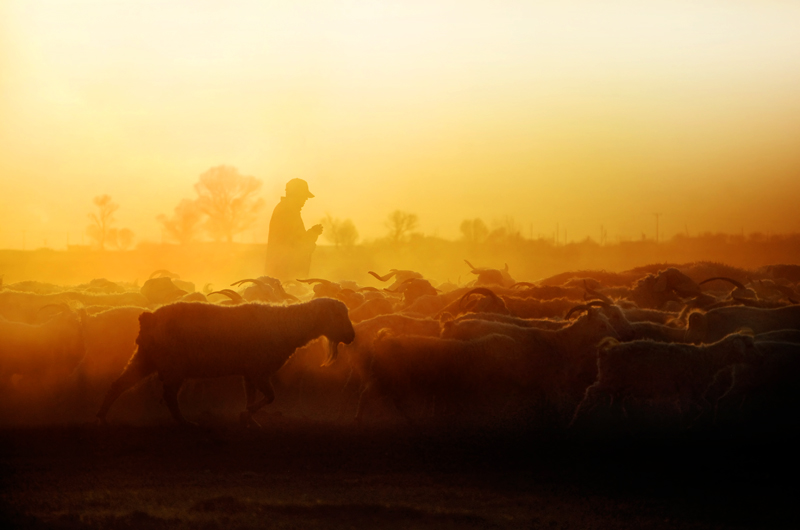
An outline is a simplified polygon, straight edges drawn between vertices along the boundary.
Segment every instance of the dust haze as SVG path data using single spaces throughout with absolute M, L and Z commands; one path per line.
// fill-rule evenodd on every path
M 0 526 L 9 527 L 106 528 L 418 527 L 423 528 L 694 528 L 797 527 L 794 452 L 800 375 L 800 154 L 800 8 L 789 2 L 510 2 L 392 1 L 198 2 L 8 0 L 0 3 L 0 470 Z

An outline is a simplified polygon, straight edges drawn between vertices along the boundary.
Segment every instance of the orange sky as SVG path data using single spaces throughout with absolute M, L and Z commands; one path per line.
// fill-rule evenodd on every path
M 661 213 L 661 237 L 684 231 L 800 231 L 800 24 L 800 4 L 789 1 L 512 2 L 416 1 L 294 1 L 0 0 L 0 248 L 21 248 L 24 230 L 27 249 L 81 242 L 94 196 L 107 192 L 120 206 L 117 226 L 133 228 L 138 240 L 161 240 L 156 215 L 169 214 L 182 198 L 191 197 L 199 173 L 224 163 L 265 181 L 262 194 L 271 209 L 289 178 L 305 177 L 316 197 L 305 206 L 306 225 L 314 224 L 326 213 L 353 220 L 363 238 L 381 237 L 385 215 L 397 208 L 418 214 L 422 232 L 455 239 L 462 219 L 481 216 L 489 225 L 510 216 L 528 233 L 551 236 L 557 222 L 572 240 L 598 236 L 602 224 L 611 239 L 654 235 L 654 212 Z M 268 210 L 257 228 L 239 240 L 265 241 Z

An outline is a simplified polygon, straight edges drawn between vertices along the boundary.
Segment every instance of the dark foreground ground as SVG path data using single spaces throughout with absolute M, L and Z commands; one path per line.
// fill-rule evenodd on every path
M 363 429 L 275 417 L 263 435 L 231 426 L 187 431 L 178 427 L 74 426 L 4 429 L 0 433 L 0 528 L 423 528 L 543 528 L 547 529 L 686 528 L 800 528 L 797 476 L 796 438 L 733 440 L 715 437 L 648 440 L 578 441 L 516 431 L 384 426 Z

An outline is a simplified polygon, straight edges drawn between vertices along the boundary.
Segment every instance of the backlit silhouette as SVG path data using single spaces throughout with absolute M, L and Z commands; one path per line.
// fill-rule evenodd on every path
M 267 251 L 266 274 L 282 280 L 291 280 L 308 276 L 311 260 L 311 256 L 316 246 L 316 242 L 323 230 L 322 225 L 317 224 L 306 230 L 300 213 L 302 208 L 307 200 L 315 196 L 309 191 L 307 182 L 301 179 L 292 179 L 286 185 L 286 194 L 275 208 L 270 223 Z

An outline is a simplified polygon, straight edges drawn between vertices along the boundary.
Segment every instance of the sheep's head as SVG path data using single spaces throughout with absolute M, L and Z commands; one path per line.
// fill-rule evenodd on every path
M 641 307 L 660 309 L 669 301 L 681 302 L 681 298 L 695 297 L 701 294 L 701 289 L 693 280 L 674 267 L 660 271 L 656 275 L 650 274 L 636 282 L 631 293 L 631 299 Z
M 140 290 L 141 294 L 145 296 L 151 303 L 158 304 L 163 304 L 173 302 L 187 294 L 187 291 L 180 288 L 167 276 L 162 276 L 149 279 L 145 282 Z
M 337 293 L 335 297 L 345 303 L 348 307 L 348 309 L 352 310 L 358 307 L 364 303 L 365 299 L 364 295 L 351 289 L 347 288 L 343 288 Z
M 707 317 L 705 313 L 696 311 L 689 314 L 685 339 L 686 342 L 696 344 L 701 343 L 707 334 L 708 326 Z
M 464 294 L 459 301 L 458 306 L 459 314 L 465 312 L 483 312 L 505 314 L 511 314 L 502 298 L 488 288 L 475 288 Z M 480 295 L 474 298 L 474 295 Z
M 594 300 L 584 305 L 580 305 L 573 308 L 566 314 L 565 320 L 569 320 L 570 316 L 575 312 L 584 310 L 591 312 L 591 307 L 600 307 L 599 311 L 607 318 L 608 322 L 615 332 L 618 337 L 623 341 L 632 339 L 634 334 L 633 329 L 629 320 L 625 316 L 621 309 L 617 306 L 600 300 Z
M 743 299 L 751 300 L 757 298 L 756 292 L 753 290 L 748 288 L 740 282 L 732 278 L 726 277 L 715 277 L 704 280 L 698 284 L 700 285 L 717 280 L 726 281 L 735 287 L 729 294 L 731 298 L 736 300 Z
M 328 298 L 318 298 L 309 303 L 309 309 L 318 311 L 318 321 L 321 326 L 321 335 L 323 335 L 328 339 L 329 347 L 329 355 L 324 365 L 330 365 L 337 357 L 339 343 L 350 344 L 355 338 L 355 331 L 349 318 L 347 306 L 340 300 Z
M 341 290 L 341 286 L 337 283 L 325 279 L 317 278 L 312 278 L 310 279 L 298 279 L 295 281 L 308 284 L 313 285 L 314 298 L 321 298 L 326 297 L 331 298 L 335 298 Z
M 683 297 L 689 297 L 701 294 L 701 290 L 699 286 L 696 282 L 676 268 L 670 268 L 659 272 L 656 276 L 656 280 L 654 286 L 654 291 L 659 292 L 674 291 L 679 295 Z
M 476 274 L 478 277 L 473 284 L 477 286 L 495 285 L 509 287 L 514 285 L 515 281 L 510 275 L 508 271 L 508 264 L 505 264 L 503 270 L 487 268 L 475 268 L 469 261 L 464 260 L 466 264 L 470 267 L 472 274 Z
M 572 309 L 567 315 L 567 319 L 575 310 L 586 311 L 586 314 L 578 318 L 573 325 L 568 328 L 573 333 L 582 340 L 594 344 L 604 337 L 612 337 L 620 340 L 620 336 L 607 317 L 596 308 L 588 305 L 582 305 Z
M 432 295 L 434 296 L 438 294 L 438 290 L 427 280 L 419 278 L 409 278 L 403 282 L 394 290 L 387 288 L 386 290 L 390 292 L 402 293 L 403 295 L 404 304 L 407 306 L 411 304 L 420 297 L 426 295 Z

